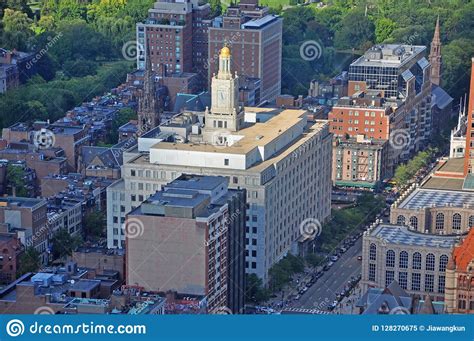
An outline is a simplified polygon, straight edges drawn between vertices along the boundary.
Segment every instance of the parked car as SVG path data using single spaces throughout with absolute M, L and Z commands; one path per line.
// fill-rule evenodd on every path
M 357 258 L 357 260 L 362 261 L 362 257 L 360 254 Z
M 335 309 L 338 303 L 338 301 L 336 300 L 332 302 L 330 306 L 329 304 L 328 310 L 331 311 Z
M 332 255 L 334 256 L 331 256 L 330 260 L 333 262 L 335 262 L 340 258 L 336 255 Z

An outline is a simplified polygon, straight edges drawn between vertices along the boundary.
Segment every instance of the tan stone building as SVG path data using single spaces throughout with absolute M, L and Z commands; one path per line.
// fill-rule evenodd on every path
M 302 241 L 299 225 L 308 217 L 324 222 L 330 215 L 332 138 L 327 121 L 312 121 L 304 110 L 251 107 L 240 107 L 235 100 L 235 92 L 239 90 L 234 81 L 234 73 L 225 72 L 222 82 L 217 74 L 217 87 L 212 89 L 213 104 L 209 110 L 200 114 L 186 113 L 176 118 L 168 125 L 164 124 L 156 131 L 152 131 L 139 139 L 138 147 L 124 153 L 124 164 L 122 168 L 122 180 L 116 182 L 107 188 L 107 234 L 109 247 L 123 247 L 125 238 L 124 227 L 126 214 L 166 184 L 183 174 L 194 174 L 224 176 L 229 179 L 229 188 L 246 188 L 248 206 L 246 210 L 247 219 L 246 238 L 246 271 L 257 275 L 267 281 L 269 268 L 290 252 L 297 254 Z M 189 119 L 194 116 L 204 116 L 205 122 Z M 223 56 L 223 64 L 227 65 L 228 56 Z
M 389 286 L 393 280 L 398 281 L 399 285 L 410 294 L 429 295 L 436 300 L 443 300 L 444 296 L 446 279 L 446 268 L 451 256 L 451 251 L 458 237 L 454 236 L 435 236 L 410 230 L 404 226 L 378 223 L 374 225 L 364 233 L 362 255 L 363 259 L 362 268 L 362 292 L 371 287 L 385 288 Z
M 474 196 L 472 192 L 466 191 L 445 190 L 441 189 L 420 188 L 414 184 L 408 190 L 403 193 L 399 199 L 392 205 L 390 219 L 391 224 L 407 226 L 412 230 L 430 234 L 445 235 L 458 235 L 467 233 L 474 224 Z

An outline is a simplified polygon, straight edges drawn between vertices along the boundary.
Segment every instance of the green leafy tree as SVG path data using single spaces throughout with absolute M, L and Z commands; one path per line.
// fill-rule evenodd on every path
M 28 192 L 25 187 L 26 183 L 25 178 L 25 172 L 23 168 L 10 164 L 7 167 L 7 174 L 6 178 L 8 184 L 11 189 L 11 195 L 15 196 L 24 197 L 28 196 Z
M 116 144 L 118 141 L 118 128 L 125 124 L 131 120 L 137 120 L 137 112 L 130 108 L 124 108 L 119 111 L 116 118 L 114 119 L 112 123 L 112 127 L 108 133 L 107 138 L 107 144 Z
M 222 8 L 221 1 L 219 0 L 210 0 L 209 2 L 211 9 L 211 16 L 213 17 L 218 16 L 222 14 Z
M 270 293 L 268 289 L 264 288 L 262 280 L 255 274 L 246 274 L 245 302 L 250 303 L 258 304 L 267 301 L 270 297 Z
M 38 251 L 32 247 L 29 247 L 20 255 L 19 260 L 19 267 L 17 272 L 17 276 L 20 276 L 26 273 L 31 272 L 37 272 L 40 266 L 40 255 Z
M 388 18 L 381 18 L 376 21 L 375 26 L 375 31 L 376 41 L 377 43 L 381 43 L 385 41 L 389 38 L 396 27 L 396 26 L 395 22 Z
M 363 49 L 374 42 L 375 38 L 375 25 L 365 16 L 363 12 L 357 11 L 352 11 L 343 18 L 340 26 L 336 31 L 334 41 L 335 47 L 339 49 L 349 49 L 353 48 L 358 49 Z
M 76 235 L 74 236 L 69 233 L 66 228 L 64 228 L 57 231 L 53 236 L 51 240 L 52 245 L 53 259 L 59 259 L 63 260 L 72 255 L 72 252 L 80 245 L 82 241 L 81 237 Z
M 96 239 L 104 235 L 106 218 L 104 212 L 96 211 L 86 214 L 84 221 L 84 225 L 86 236 Z

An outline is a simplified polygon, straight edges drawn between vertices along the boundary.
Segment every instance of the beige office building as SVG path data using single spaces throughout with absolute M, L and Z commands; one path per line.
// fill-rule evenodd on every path
M 213 106 L 204 113 L 186 113 L 168 122 L 141 138 L 136 149 L 125 153 L 121 179 L 108 188 L 108 247 L 122 247 L 125 239 L 123 229 L 125 215 L 165 184 L 183 174 L 219 175 L 229 177 L 229 188 L 245 188 L 247 192 L 246 257 L 246 273 L 255 273 L 266 281 L 269 268 L 289 252 L 296 253 L 302 238 L 299 226 L 304 219 L 311 218 L 323 221 L 330 216 L 332 140 L 327 121 L 309 122 L 305 110 L 284 110 L 272 108 L 243 108 L 235 101 L 237 88 L 233 79 L 238 77 L 231 72 L 231 52 L 225 47 L 220 54 L 220 70 L 212 81 Z

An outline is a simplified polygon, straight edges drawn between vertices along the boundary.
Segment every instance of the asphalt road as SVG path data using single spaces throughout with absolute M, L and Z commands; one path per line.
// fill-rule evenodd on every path
M 357 260 L 357 256 L 361 255 L 362 247 L 362 237 L 357 240 L 355 244 L 346 251 L 333 265 L 328 271 L 324 272 L 323 276 L 301 296 L 299 300 L 294 302 L 290 307 L 300 308 L 324 310 L 336 299 L 336 294 L 341 292 L 352 276 L 355 277 L 361 273 L 361 261 Z

